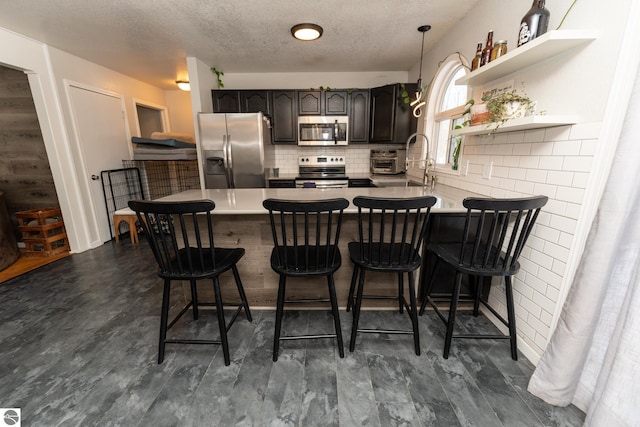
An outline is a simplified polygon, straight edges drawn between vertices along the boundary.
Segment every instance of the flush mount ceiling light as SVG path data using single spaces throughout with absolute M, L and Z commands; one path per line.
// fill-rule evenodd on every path
M 294 38 L 304 41 L 311 41 L 320 38 L 323 32 L 323 28 L 318 25 L 310 23 L 302 23 L 296 25 L 291 28 L 291 32 Z
M 425 25 L 418 27 L 418 31 L 422 33 L 422 44 L 420 58 L 420 62 L 419 77 L 417 83 L 417 87 L 414 100 L 410 104 L 413 108 L 413 114 L 416 118 L 422 116 L 422 108 L 425 104 L 425 101 L 423 100 L 424 92 L 422 86 L 422 82 L 421 77 L 423 57 L 424 43 L 424 39 L 425 33 L 431 29 L 431 25 Z
M 183 90 L 184 91 L 190 91 L 190 81 L 178 80 L 176 83 L 179 89 Z

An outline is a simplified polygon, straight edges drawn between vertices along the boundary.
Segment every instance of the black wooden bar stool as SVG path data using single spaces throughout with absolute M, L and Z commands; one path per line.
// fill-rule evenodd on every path
M 448 359 L 452 338 L 497 339 L 509 339 L 511 344 L 511 355 L 513 360 L 517 360 L 516 324 L 511 277 L 519 271 L 520 266 L 518 259 L 532 230 L 541 208 L 548 202 L 548 196 L 538 196 L 526 198 L 506 199 L 470 198 L 464 200 L 463 205 L 468 209 L 461 240 L 456 243 L 434 243 L 427 246 L 428 254 L 436 256 L 436 262 L 420 310 L 421 316 L 428 302 L 446 326 L 446 330 L 443 357 Z M 475 289 L 473 312 L 476 317 L 479 312 L 480 302 L 509 329 L 509 335 L 481 334 L 454 334 L 456 312 L 458 308 L 462 278 L 464 274 L 472 277 L 472 284 Z M 441 261 L 456 270 L 455 282 L 452 286 L 448 317 L 443 315 L 431 293 Z M 507 313 L 506 321 L 497 311 L 481 298 L 481 288 L 479 277 L 503 276 L 505 280 L 505 290 Z
M 215 247 L 211 212 L 215 207 L 214 201 L 208 200 L 187 202 L 170 202 L 130 201 L 129 206 L 137 215 L 159 267 L 158 275 L 164 280 L 158 359 L 158 363 L 163 363 L 166 343 L 185 344 L 222 344 L 225 365 L 230 365 L 230 359 L 227 333 L 243 308 L 248 321 L 252 321 L 249 307 L 236 265 L 246 251 L 242 248 L 231 249 Z M 193 311 L 193 319 L 198 320 L 198 306 L 215 306 L 219 325 L 220 340 L 182 339 L 167 339 L 167 332 L 190 307 Z M 241 302 L 232 306 L 237 307 L 229 323 L 225 323 L 224 306 L 220 289 L 219 276 L 231 268 Z M 170 287 L 173 280 L 190 281 L 191 299 L 172 320 L 168 321 L 170 302 Z M 200 279 L 212 279 L 215 303 L 202 303 L 198 301 L 196 282 Z
M 437 199 L 432 196 L 409 198 L 378 198 L 361 196 L 355 198 L 353 202 L 358 208 L 358 216 L 359 240 L 348 244 L 350 256 L 354 266 L 347 306 L 347 312 L 353 307 L 353 320 L 350 345 L 350 351 L 354 351 L 358 332 L 367 333 L 413 334 L 415 353 L 420 356 L 420 347 L 414 276 L 414 272 L 421 264 L 420 250 L 422 245 L 431 207 L 436 203 Z M 406 308 L 411 319 L 412 330 L 359 329 L 360 312 L 363 298 L 388 299 L 397 299 L 400 313 Z M 365 278 L 365 271 L 374 272 L 386 272 L 397 273 L 398 281 L 398 296 L 364 294 Z M 409 305 L 404 296 L 404 274 L 408 275 Z M 354 303 L 354 294 L 357 283 L 357 292 Z
M 341 255 L 338 247 L 343 211 L 350 203 L 345 199 L 337 199 L 306 201 L 294 201 L 271 199 L 264 200 L 263 205 L 269 212 L 274 245 L 270 260 L 272 269 L 280 276 L 279 281 L 273 351 L 273 361 L 277 361 L 280 340 L 328 338 L 336 338 L 340 357 L 344 357 L 343 342 L 333 275 L 341 265 Z M 331 303 L 331 307 L 335 330 L 335 334 L 323 334 L 288 336 L 281 336 L 282 321 L 285 302 L 307 303 L 320 301 Z M 327 276 L 329 299 L 285 299 L 286 277 L 318 277 Z

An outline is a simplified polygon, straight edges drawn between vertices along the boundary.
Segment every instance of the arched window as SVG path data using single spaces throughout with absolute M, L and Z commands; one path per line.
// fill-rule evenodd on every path
M 463 119 L 462 115 L 469 97 L 467 85 L 456 85 L 455 81 L 464 76 L 469 68 L 462 62 L 464 58 L 457 53 L 451 55 L 443 62 L 434 78 L 429 97 L 427 113 L 425 117 L 425 128 L 431 141 L 431 153 L 424 153 L 424 156 L 434 160 L 436 169 L 450 171 L 455 147 L 455 139 L 451 136 L 451 132 L 456 126 L 462 125 Z

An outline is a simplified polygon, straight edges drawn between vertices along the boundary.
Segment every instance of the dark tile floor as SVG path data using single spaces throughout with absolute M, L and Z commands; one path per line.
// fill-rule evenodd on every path
M 332 340 L 284 341 L 278 363 L 271 362 L 274 312 L 254 310 L 252 324 L 241 314 L 230 332 L 231 366 L 225 367 L 219 346 L 168 346 L 164 364 L 156 364 L 161 285 L 146 245 L 112 244 L 66 258 L 0 285 L 0 407 L 22 407 L 23 425 L 227 426 L 290 425 L 393 426 L 398 425 L 433 426 L 580 426 L 585 416 L 576 407 L 555 408 L 526 393 L 526 385 L 534 367 L 522 357 L 516 363 L 510 359 L 507 341 L 455 341 L 448 361 L 441 357 L 443 327 L 431 311 L 420 319 L 422 356 L 414 355 L 411 336 L 359 336 L 356 351 L 340 360 Z M 325 311 L 287 311 L 283 327 L 287 333 L 332 330 L 331 316 Z M 187 320 L 177 326 L 178 332 L 215 336 L 217 327 L 214 312 L 206 311 L 198 322 Z M 362 327 L 382 324 L 408 326 L 407 318 L 395 312 L 362 312 Z M 461 316 L 461 328 L 493 329 L 486 319 Z M 340 311 L 347 348 L 351 314 Z M 178 287 L 175 300 L 183 293 Z

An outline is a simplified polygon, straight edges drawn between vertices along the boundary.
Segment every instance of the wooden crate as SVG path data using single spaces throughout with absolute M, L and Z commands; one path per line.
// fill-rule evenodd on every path
M 23 255 L 37 257 L 46 257 L 55 256 L 69 251 L 69 244 L 60 208 L 51 208 L 49 209 L 39 209 L 17 212 L 15 215 L 19 223 L 19 228 L 22 233 L 23 240 L 25 247 L 22 251 Z

